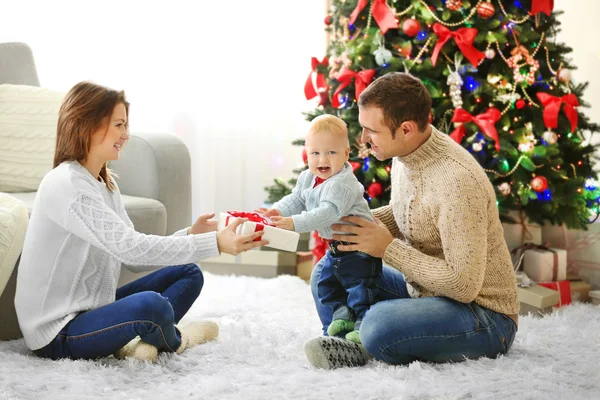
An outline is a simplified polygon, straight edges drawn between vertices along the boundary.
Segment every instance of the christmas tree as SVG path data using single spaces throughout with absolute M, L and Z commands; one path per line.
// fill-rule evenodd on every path
M 596 174 L 592 168 L 595 147 L 589 144 L 590 137 L 599 128 L 577 109 L 586 105 L 582 98 L 587 83 L 575 84 L 571 79 L 570 48 L 556 41 L 559 24 L 552 0 L 470 0 L 333 0 L 324 24 L 331 38 L 326 58 L 312 58 L 312 69 L 305 85 L 305 96 L 319 104 L 314 110 L 305 114 L 308 121 L 324 113 L 339 115 L 348 125 L 352 149 L 350 160 L 356 175 L 365 187 L 365 196 L 373 208 L 388 204 L 390 195 L 390 160 L 382 162 L 372 157 L 370 149 L 360 142 L 361 127 L 358 123 L 357 98 L 373 79 L 392 71 L 408 72 L 421 79 L 430 92 L 433 102 L 431 125 L 448 134 L 470 152 L 485 170 L 496 191 L 501 218 L 508 222 L 517 222 L 507 215 L 514 209 L 534 223 L 564 224 L 570 228 L 581 229 L 597 214 L 600 192 L 595 182 Z M 267 189 L 270 203 L 276 201 L 293 188 L 296 179 L 285 182 L 279 179 Z M 303 146 L 303 139 L 294 143 Z

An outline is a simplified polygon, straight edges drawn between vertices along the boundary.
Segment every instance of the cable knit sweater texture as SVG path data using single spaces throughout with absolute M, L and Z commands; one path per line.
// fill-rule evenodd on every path
M 37 192 L 19 266 L 15 302 L 19 323 L 27 346 L 33 350 L 41 348 L 50 343 L 62 328 L 79 313 L 104 306 L 114 301 L 122 263 L 132 271 L 145 271 L 157 269 L 162 266 L 177 265 L 196 262 L 204 258 L 219 254 L 215 232 L 197 235 L 186 235 L 185 228 L 171 236 L 148 235 L 136 232 L 127 214 L 118 188 L 111 193 L 103 182 L 96 180 L 79 162 L 64 162 L 44 176 Z
M 272 208 L 279 210 L 284 217 L 292 217 L 296 232 L 309 232 L 315 229 L 323 239 L 332 239 L 333 232 L 331 228 L 331 224 L 348 224 L 340 219 L 345 216 L 356 215 L 374 221 L 367 202 L 364 196 L 364 187 L 355 177 L 351 165 L 346 161 L 342 170 L 335 175 L 327 179 L 315 188 L 315 176 L 307 169 L 299 175 L 296 185 L 290 194 L 273 204 Z
M 432 128 L 432 135 L 422 146 L 408 156 L 394 158 L 392 168 L 392 189 L 390 205 L 373 210 L 373 215 L 381 220 L 395 237 L 384 253 L 384 262 L 402 272 L 414 290 L 412 296 L 445 296 L 464 303 L 475 302 L 482 306 L 507 315 L 516 314 L 519 310 L 516 281 L 509 252 L 503 236 L 503 230 L 499 217 L 494 190 L 484 171 L 471 154 L 447 136 Z

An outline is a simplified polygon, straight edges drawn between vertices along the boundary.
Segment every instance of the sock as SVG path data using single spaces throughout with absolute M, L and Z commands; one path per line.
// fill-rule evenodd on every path
M 332 321 L 330 325 L 328 326 L 327 331 L 328 335 L 331 336 L 335 336 L 339 333 L 345 331 L 350 331 L 354 329 L 354 322 L 350 320 L 337 319 L 333 321 Z
M 215 339 L 218 335 L 219 331 L 218 325 L 216 323 L 208 321 L 195 321 L 183 327 L 178 327 L 181 334 L 181 345 L 176 351 L 179 355 L 185 350 Z
M 361 345 L 336 337 L 319 337 L 307 341 L 304 346 L 305 354 L 308 361 L 313 367 L 324 369 L 332 369 L 344 367 L 352 367 L 365 365 L 371 357 Z
M 153 362 L 157 360 L 158 354 L 158 349 L 152 345 L 142 341 L 139 336 L 132 340 L 122 348 L 118 350 L 113 354 L 115 358 L 119 359 L 132 358 L 142 361 L 146 361 Z
M 361 343 L 359 331 L 357 330 L 353 330 L 345 335 L 346 340 L 348 340 L 352 342 L 360 344 Z

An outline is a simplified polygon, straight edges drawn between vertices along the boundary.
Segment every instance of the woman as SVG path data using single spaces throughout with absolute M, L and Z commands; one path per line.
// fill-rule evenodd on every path
M 45 176 L 38 189 L 19 267 L 15 303 L 20 326 L 27 346 L 40 357 L 51 358 L 91 359 L 111 355 L 155 361 L 158 351 L 181 352 L 185 349 L 216 337 L 219 329 L 214 323 L 196 322 L 181 328 L 175 326 L 189 309 L 199 295 L 203 282 L 202 272 L 193 262 L 223 253 L 235 254 L 267 244 L 266 240 L 252 241 L 263 233 L 236 235 L 235 230 L 244 220 L 240 219 L 217 233 L 213 215 L 201 215 L 191 227 L 166 237 L 137 233 L 128 217 L 118 188 L 106 165 L 108 161 L 117 159 L 128 138 L 128 104 L 123 93 L 88 82 L 80 82 L 67 93 L 59 112 L 54 169 Z M 159 270 L 117 289 L 121 264 L 133 271 Z

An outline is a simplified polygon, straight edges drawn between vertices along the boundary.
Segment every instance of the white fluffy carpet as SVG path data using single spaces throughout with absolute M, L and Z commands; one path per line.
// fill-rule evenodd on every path
M 564 308 L 545 318 L 522 317 L 516 340 L 508 355 L 495 360 L 485 359 L 454 364 L 432 365 L 416 362 L 408 366 L 391 366 L 374 361 L 362 368 L 349 368 L 332 371 L 315 370 L 308 366 L 303 353 L 303 341 L 320 334 L 318 318 L 306 283 L 295 277 L 287 276 L 271 279 L 211 275 L 207 273 L 203 292 L 185 319 L 200 318 L 215 320 L 221 326 L 220 340 L 186 351 L 183 355 L 162 354 L 155 365 L 134 361 L 119 361 L 111 357 L 100 361 L 52 361 L 36 358 L 26 349 L 22 340 L 0 342 L 0 399 L 185 399 L 505 399 L 597 399 L 600 395 L 600 307 L 588 304 L 578 304 Z

